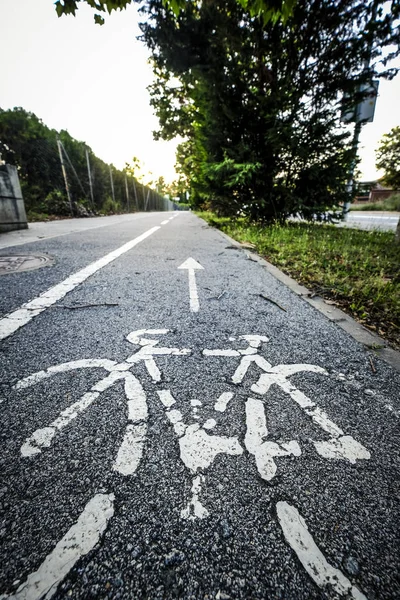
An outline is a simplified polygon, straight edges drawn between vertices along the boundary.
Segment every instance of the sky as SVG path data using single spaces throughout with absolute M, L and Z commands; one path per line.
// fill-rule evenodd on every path
M 153 141 L 152 132 L 157 129 L 157 120 L 153 113 L 146 88 L 152 81 L 152 72 L 148 60 L 148 52 L 144 45 L 136 39 L 140 33 L 136 8 L 130 5 L 127 10 L 107 16 L 105 26 L 94 25 L 92 9 L 82 4 L 75 16 L 57 17 L 52 0 L 0 0 L 0 48 L 1 66 L 0 89 L 0 108 L 7 109 L 19 106 L 38 115 L 50 128 L 67 129 L 73 137 L 87 143 L 98 157 L 120 169 L 136 155 L 142 161 L 144 173 L 151 172 L 155 177 L 164 176 L 168 182 L 175 178 L 174 170 L 176 142 Z M 374 122 L 364 125 L 360 138 L 361 180 L 371 180 L 382 174 L 375 169 L 375 151 L 383 134 L 400 123 L 400 74 L 392 82 L 381 81 Z M 400 58 L 392 65 L 400 67 Z

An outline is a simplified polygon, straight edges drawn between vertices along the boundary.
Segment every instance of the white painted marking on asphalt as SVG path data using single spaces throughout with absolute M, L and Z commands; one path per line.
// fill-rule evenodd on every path
M 75 403 L 61 412 L 58 418 L 50 424 L 50 426 L 35 431 L 25 442 L 21 448 L 21 452 L 22 456 L 27 457 L 41 452 L 41 447 L 49 447 L 56 432 L 64 427 L 69 423 L 97 399 L 100 394 L 97 392 L 88 392 L 83 395 L 80 400 Z
M 191 312 L 198 312 L 200 307 L 199 302 L 196 280 L 195 271 L 204 269 L 199 263 L 192 258 L 189 258 L 177 268 L 182 269 L 188 270 L 189 287 L 190 307 Z
M 226 409 L 228 404 L 233 397 L 234 394 L 230 392 L 226 392 L 221 394 L 219 398 L 217 400 L 214 406 L 214 410 L 218 411 L 219 412 L 225 412 Z
M 21 448 L 21 452 L 22 456 L 27 457 L 40 453 L 42 447 L 49 447 L 55 434 L 66 426 L 82 412 L 85 410 L 99 397 L 100 393 L 112 386 L 116 381 L 126 377 L 125 373 L 117 372 L 113 372 L 105 378 L 93 386 L 92 385 L 91 391 L 86 393 L 76 402 L 62 411 L 58 417 L 48 426 L 44 428 L 36 430 L 25 442 Z
M 121 446 L 118 451 L 116 459 L 112 468 L 125 476 L 133 475 L 140 463 L 142 457 L 147 429 L 148 410 L 145 393 L 142 386 L 136 377 L 130 373 L 125 373 L 125 394 L 128 400 L 128 423 Z
M 239 352 L 235 350 L 228 349 L 224 350 L 220 350 L 216 349 L 217 350 L 212 350 L 204 349 L 202 353 L 206 356 L 221 356 L 225 357 L 240 356 Z
M 269 338 L 265 336 L 255 335 L 244 335 L 239 337 L 242 339 L 246 340 L 251 348 L 259 348 L 262 343 L 267 343 L 269 340 Z
M 170 408 L 176 402 L 171 393 L 169 390 L 164 390 L 157 392 L 163 405 L 167 408 Z
M 167 329 L 142 329 L 133 331 L 126 336 L 127 341 L 135 345 L 145 346 L 148 345 L 154 346 L 158 341 L 153 339 L 148 339 L 141 337 L 145 334 L 156 335 L 165 335 L 170 331 Z
M 100 394 L 120 380 L 124 380 L 125 386 L 125 395 L 128 401 L 128 424 L 124 438 L 113 468 L 125 475 L 133 474 L 139 463 L 143 450 L 144 438 L 146 431 L 145 422 L 148 417 L 148 413 L 145 393 L 139 380 L 129 371 L 135 363 L 143 361 L 153 380 L 157 381 L 161 375 L 152 355 L 185 355 L 192 352 L 188 349 L 168 348 L 157 348 L 159 340 L 142 338 L 142 334 L 166 334 L 169 330 L 139 330 L 130 333 L 127 338 L 130 342 L 140 346 L 140 350 L 121 363 L 100 359 L 89 359 L 60 364 L 20 380 L 13 388 L 18 389 L 27 387 L 54 375 L 74 369 L 100 367 L 110 371 L 109 375 L 92 386 L 91 390 L 83 395 L 79 400 L 61 412 L 59 416 L 49 426 L 36 430 L 25 442 L 21 448 L 21 454 L 25 457 L 33 456 L 41 452 L 41 448 L 49 447 L 55 434 L 67 425 L 96 400 Z M 171 395 L 166 392 L 162 400 L 168 403 L 175 402 Z
M 120 447 L 114 464 L 113 469 L 125 476 L 132 475 L 138 468 L 143 453 L 143 449 L 147 428 L 147 424 L 128 424 L 123 441 Z
M 248 342 L 248 348 L 241 350 L 203 350 L 203 354 L 207 356 L 243 356 L 232 378 L 233 383 L 237 384 L 242 382 L 251 364 L 255 363 L 264 373 L 260 375 L 257 383 L 252 385 L 251 390 L 257 394 L 265 396 L 272 385 L 277 385 L 293 399 L 312 420 L 316 424 L 331 436 L 330 440 L 318 442 L 312 441 L 316 450 L 323 458 L 346 460 L 354 464 L 356 460 L 369 459 L 370 455 L 369 451 L 352 437 L 344 435 L 343 431 L 309 398 L 288 381 L 287 377 L 302 372 L 310 372 L 327 375 L 327 371 L 323 368 L 315 365 L 305 364 L 278 365 L 274 367 L 260 355 L 256 353 L 261 343 L 269 341 L 267 337 L 255 335 L 239 336 Z M 291 454 L 299 456 L 301 452 L 296 441 L 278 444 L 262 441 L 267 435 L 266 421 L 262 404 L 257 405 L 255 400 L 250 398 L 246 406 L 247 422 L 246 448 L 255 455 L 258 469 L 263 478 L 269 480 L 275 475 L 276 467 L 273 457 Z
M 198 518 L 202 519 L 207 517 L 209 514 L 208 510 L 203 506 L 199 500 L 199 496 L 201 489 L 201 484 L 204 479 L 204 476 L 196 476 L 193 480 L 191 491 L 192 491 L 192 497 L 189 502 L 186 508 L 181 511 L 181 518 L 188 520 L 194 520 Z
M 173 425 L 174 425 L 182 421 L 182 412 L 176 409 L 171 409 L 167 414 L 168 418 Z
M 333 437 L 327 441 L 312 441 L 317 452 L 324 458 L 346 460 L 353 464 L 358 460 L 369 460 L 371 456 L 369 451 L 352 437 L 344 434 L 343 430 L 334 423 L 318 406 L 283 377 L 279 377 L 274 381 L 283 390 L 289 394 L 292 399 L 296 402 L 313 421 L 317 425 Z M 263 381 L 265 385 L 261 384 L 263 390 L 267 384 L 269 389 L 270 382 Z M 259 382 L 250 388 L 255 392 Z M 273 368 L 278 372 L 278 367 Z M 263 375 L 260 380 L 265 376 Z
M 39 429 L 34 432 L 31 437 L 27 439 L 21 448 L 21 454 L 25 457 L 29 457 L 37 454 L 41 452 L 40 448 L 45 447 L 49 447 L 53 438 L 55 433 L 55 429 L 51 427 L 44 427 L 46 428 Z
M 51 377 L 58 373 L 62 373 L 82 368 L 103 368 L 110 372 L 117 362 L 105 359 L 84 359 L 82 360 L 72 361 L 51 367 L 46 370 L 41 371 L 20 380 L 13 386 L 13 389 L 22 389 L 36 384 L 43 380 Z
M 292 455 L 297 457 L 301 455 L 301 450 L 297 441 L 291 441 L 286 443 L 280 442 L 264 441 L 268 434 L 265 412 L 263 403 L 259 400 L 248 398 L 246 405 L 246 427 L 245 444 L 246 448 L 255 458 L 258 471 L 260 475 L 264 480 L 269 481 L 275 476 L 277 468 L 274 458 L 279 457 Z
M 96 546 L 105 530 L 108 522 L 114 513 L 114 495 L 96 494 L 87 504 L 77 521 L 57 544 L 53 551 L 49 554 L 37 570 L 29 575 L 26 582 L 21 585 L 15 594 L 7 597 L 14 600 L 38 600 L 45 596 L 47 600 L 53 596 L 56 591 L 58 585 L 64 578 L 79 559 L 84 556 Z
M 319 425 L 322 429 L 334 437 L 342 436 L 344 433 L 341 428 L 334 423 L 331 419 L 329 419 L 325 412 L 315 405 L 312 409 L 308 408 L 304 408 L 304 412 L 310 416 L 315 424 Z M 297 389 L 293 396 L 299 398 L 301 394 L 301 396 L 305 396 Z
M 162 221 L 161 224 L 162 225 L 168 224 L 169 220 L 169 219 Z
M 217 349 L 213 350 L 203 349 L 203 355 L 208 356 L 221 356 L 228 357 L 239 356 L 254 355 L 258 358 L 253 357 L 250 361 L 245 361 L 244 364 L 248 366 L 244 369 L 241 362 L 237 371 L 234 376 L 235 380 L 235 383 L 242 380 L 251 362 L 255 361 L 258 365 L 258 361 L 263 361 L 262 364 L 271 366 L 269 362 L 268 364 L 261 356 L 257 355 L 257 350 L 261 344 L 269 341 L 268 337 L 256 335 L 244 335 L 239 338 L 247 341 L 249 345 L 246 349 L 237 350 L 229 349 Z M 230 336 L 229 341 L 235 341 L 236 338 Z M 241 376 L 237 374 L 244 372 Z M 237 378 L 240 376 L 240 379 Z
M 198 423 L 187 426 L 184 434 L 179 440 L 181 458 L 185 465 L 194 473 L 199 469 L 205 469 L 209 467 L 215 459 L 218 454 L 237 455 L 241 455 L 243 450 L 236 437 L 229 437 L 213 435 L 209 435 Z
M 79 285 L 85 281 L 92 275 L 143 241 L 158 230 L 161 226 L 156 226 L 98 260 L 70 276 L 65 280 L 49 289 L 36 298 L 22 305 L 22 307 L 0 319 L 0 340 L 9 336 L 28 323 L 38 315 L 64 297 Z
M 277 502 L 277 515 L 284 534 L 285 538 L 295 553 L 308 574 L 321 589 L 327 588 L 330 598 L 332 594 L 329 590 L 333 590 L 339 595 L 348 597 L 349 595 L 355 600 L 367 600 L 363 593 L 347 579 L 340 570 L 330 565 L 314 541 L 310 533 L 304 520 L 295 507 L 284 501 Z
M 165 334 L 170 331 L 166 329 L 164 330 L 140 330 L 132 332 L 126 337 L 128 341 L 134 344 L 142 346 L 141 349 L 127 359 L 126 363 L 134 364 L 143 360 L 147 370 L 154 382 L 157 382 L 161 380 L 161 374 L 153 358 L 154 355 L 175 355 L 180 356 L 192 353 L 190 349 L 166 348 L 162 348 L 156 347 L 159 342 L 158 340 L 147 339 L 140 337 L 145 333 L 154 335 Z
M 254 363 L 261 369 L 266 372 L 267 372 L 271 369 L 272 365 L 261 356 L 257 354 L 256 355 L 244 356 L 241 360 L 232 378 L 232 382 L 236 384 L 241 383 L 248 370 L 252 363 Z
M 195 272 L 194 270 L 189 270 L 188 272 L 189 286 L 190 306 L 191 312 L 198 312 L 200 307 L 197 288 Z
M 125 373 L 125 394 L 128 400 L 128 420 L 134 423 L 148 419 L 148 411 L 147 407 L 146 396 L 142 386 L 136 377 L 130 373 Z
M 61 237 L 75 233 L 90 232 L 97 228 L 107 227 L 133 221 L 152 218 L 154 215 L 151 213 L 144 213 L 140 214 L 136 213 L 135 215 L 117 215 L 105 217 L 92 217 L 83 219 L 79 218 L 46 222 L 39 222 L 29 223 L 29 229 L 12 231 L 2 235 L 0 242 L 0 249 L 12 247 L 28 243 L 40 242 L 43 240 L 53 239 L 57 237 Z
M 110 373 L 109 375 L 92 386 L 91 391 L 100 392 L 104 391 L 110 387 L 117 381 L 121 379 L 125 379 L 127 375 L 126 373 L 119 371 L 121 370 L 117 370 Z
M 325 441 L 314 441 L 313 443 L 317 451 L 322 457 L 330 459 L 347 459 L 350 463 L 355 464 L 357 460 L 365 459 L 369 460 L 371 456 L 368 450 L 351 436 L 342 436 L 338 438 Z
M 174 409 L 170 409 L 166 411 L 166 415 L 173 426 L 175 432 L 179 439 L 180 457 L 187 468 L 194 474 L 200 469 L 205 469 L 209 467 L 215 459 L 218 454 L 237 455 L 241 455 L 243 450 L 237 438 L 214 435 L 209 435 L 204 429 L 213 429 L 216 425 L 215 419 L 208 419 L 201 428 L 199 422 L 189 425 L 184 423 L 181 411 Z M 189 502 L 187 508 L 182 511 L 181 517 L 191 519 L 202 514 L 207 517 L 208 513 L 202 506 L 197 504 L 200 487 L 200 479 L 195 477 L 192 488 L 193 498 Z M 162 403 L 168 408 L 175 404 L 175 400 L 169 390 L 156 391 Z M 195 408 L 201 404 L 198 400 L 194 400 Z M 195 517 L 191 516 L 193 507 Z

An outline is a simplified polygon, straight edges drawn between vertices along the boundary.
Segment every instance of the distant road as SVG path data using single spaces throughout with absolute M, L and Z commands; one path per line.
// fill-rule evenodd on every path
M 373 229 L 389 231 L 395 231 L 400 215 L 398 212 L 389 212 L 381 211 L 383 212 L 367 211 L 353 211 L 348 214 L 345 222 L 340 224 L 341 226 L 353 227 L 368 230 L 373 230 Z

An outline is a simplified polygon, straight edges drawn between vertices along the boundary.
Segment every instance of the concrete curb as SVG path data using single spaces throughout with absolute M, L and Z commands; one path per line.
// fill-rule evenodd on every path
M 330 304 L 327 304 L 324 299 L 318 296 L 313 296 L 313 293 L 254 252 L 249 251 L 236 241 L 220 230 L 216 229 L 230 244 L 243 251 L 249 259 L 260 264 L 262 266 L 267 269 L 270 274 L 285 285 L 292 291 L 338 326 L 345 331 L 368 350 L 372 351 L 379 357 L 389 364 L 395 369 L 400 372 L 400 352 L 388 347 L 386 340 L 368 330 L 340 309 Z

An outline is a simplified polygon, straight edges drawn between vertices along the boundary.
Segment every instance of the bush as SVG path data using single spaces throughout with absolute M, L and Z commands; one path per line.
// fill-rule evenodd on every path
M 108 196 L 103 203 L 101 208 L 100 213 L 105 215 L 116 214 L 121 212 L 121 206 L 118 202 L 113 200 L 112 198 Z
M 386 208 L 386 210 L 399 211 L 400 211 L 400 193 L 395 193 L 383 202 Z
M 351 204 L 351 210 L 356 211 L 400 211 L 400 193 L 395 193 L 391 195 L 391 196 L 380 202 L 360 204 Z
M 51 215 L 64 216 L 71 216 L 71 212 L 68 199 L 61 191 L 57 190 L 53 190 L 47 195 L 43 204 L 43 211 Z

